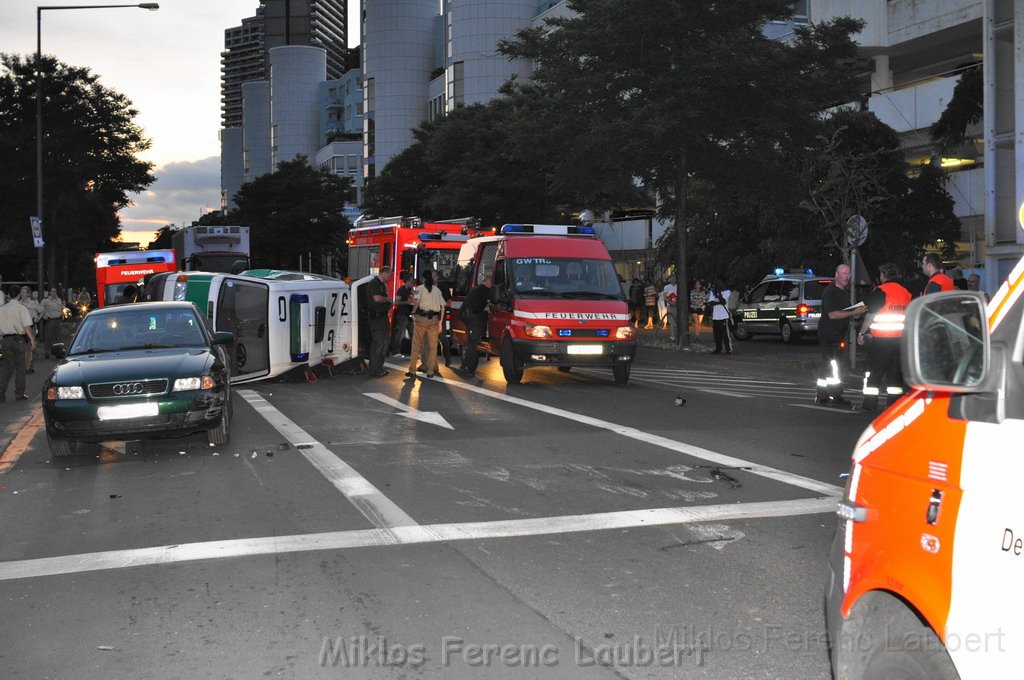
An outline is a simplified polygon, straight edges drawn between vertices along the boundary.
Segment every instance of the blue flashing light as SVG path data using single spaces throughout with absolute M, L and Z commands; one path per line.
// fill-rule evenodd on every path
M 597 332 L 597 336 L 600 337 L 608 337 L 610 333 L 611 332 L 607 329 L 599 329 Z
M 581 226 L 577 228 L 577 233 L 581 235 L 596 235 L 596 231 L 594 227 L 590 226 Z
M 777 276 L 782 276 L 785 272 L 784 268 L 778 267 L 774 269 L 774 274 Z
M 571 337 L 573 332 L 569 329 L 559 329 L 557 334 L 561 337 Z
M 292 294 L 290 297 L 290 303 L 309 303 L 309 296 L 306 294 Z
M 812 268 L 807 268 L 805 271 L 806 274 L 810 276 L 814 276 L 814 273 Z
M 528 231 L 532 231 L 532 229 L 527 230 L 527 225 L 519 224 L 506 224 L 501 227 L 500 231 L 502 234 L 521 233 L 527 233 Z
M 308 351 L 303 353 L 293 354 L 291 356 L 293 362 L 303 362 L 308 361 L 309 357 Z

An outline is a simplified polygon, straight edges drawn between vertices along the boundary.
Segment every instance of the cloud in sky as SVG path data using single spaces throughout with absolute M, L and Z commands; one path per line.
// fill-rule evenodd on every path
M 146 191 L 130 196 L 134 204 L 123 209 L 120 214 L 124 240 L 148 243 L 156 229 L 168 224 L 187 225 L 212 208 L 220 208 L 220 160 L 218 155 L 196 161 L 173 162 L 157 168 L 154 173 L 157 179 Z

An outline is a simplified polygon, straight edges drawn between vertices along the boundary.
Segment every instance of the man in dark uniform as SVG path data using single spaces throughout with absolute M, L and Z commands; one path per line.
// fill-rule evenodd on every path
M 402 344 L 405 338 L 409 325 L 412 302 L 411 298 L 412 286 L 408 283 L 412 276 L 409 272 L 403 271 L 398 274 L 402 285 L 396 290 L 394 318 L 391 337 L 390 350 L 392 354 L 402 355 Z
M 862 408 L 864 412 L 874 412 L 877 408 L 880 395 L 883 389 L 887 396 L 887 406 L 898 398 L 905 390 L 900 359 L 900 341 L 903 331 L 905 310 L 913 295 L 897 282 L 898 270 L 894 264 L 886 263 L 879 267 L 880 285 L 872 292 L 866 303 L 868 312 L 865 316 L 858 335 L 858 345 L 864 346 L 870 341 L 870 358 L 864 381 Z
M 369 377 L 384 377 L 390 372 L 384 368 L 384 361 L 390 337 L 389 313 L 392 301 L 388 296 L 386 282 L 390 276 L 392 271 L 390 266 L 384 266 L 380 268 L 379 274 L 367 283 L 368 322 L 371 336 L 369 362 Z
M 471 376 L 475 375 L 479 360 L 478 345 L 486 334 L 488 321 L 487 306 L 490 299 L 491 290 L 486 284 L 480 283 L 469 291 L 460 310 L 460 315 L 466 327 L 468 338 L 464 351 L 462 362 L 462 369 Z
M 843 395 L 843 385 L 842 378 L 845 360 L 848 324 L 848 319 L 861 315 L 867 310 L 863 305 L 853 309 L 846 309 L 849 305 L 849 292 L 846 287 L 850 283 L 851 271 L 848 265 L 843 264 L 837 267 L 833 282 L 827 286 L 822 294 L 821 315 L 817 331 L 819 346 L 823 360 L 823 365 L 817 381 L 815 402 L 846 407 L 851 404 Z

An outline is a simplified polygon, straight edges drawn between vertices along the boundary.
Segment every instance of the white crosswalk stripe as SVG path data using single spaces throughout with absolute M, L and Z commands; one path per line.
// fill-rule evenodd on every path
M 685 389 L 741 398 L 772 397 L 805 401 L 813 400 L 815 393 L 813 379 L 809 377 L 807 382 L 775 380 L 775 381 L 739 375 L 728 375 L 703 370 L 667 368 L 634 365 L 631 370 L 631 381 Z M 849 395 L 860 395 L 861 379 L 848 377 L 845 383 L 845 392 Z M 589 376 L 599 377 L 606 376 L 607 372 L 597 368 L 591 369 L 583 368 L 576 370 Z

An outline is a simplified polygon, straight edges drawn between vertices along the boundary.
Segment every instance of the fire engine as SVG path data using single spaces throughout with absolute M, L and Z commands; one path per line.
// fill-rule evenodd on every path
M 130 285 L 139 286 L 143 278 L 150 274 L 177 271 L 174 250 L 152 250 L 150 251 L 128 251 L 96 254 L 94 258 L 96 269 L 97 293 L 97 307 L 103 307 L 107 305 L 133 301 L 122 299 L 126 288 Z
M 424 223 L 420 218 L 399 216 L 362 221 L 359 227 L 351 229 L 348 234 L 349 259 L 348 278 L 353 281 L 378 272 L 383 265 L 392 266 L 392 275 L 387 283 L 389 296 L 393 297 L 398 287 L 399 273 L 406 270 L 416 278 L 423 269 L 430 268 L 439 271 L 441 280 L 449 280 L 456 264 L 459 249 L 470 237 L 479 233 L 479 219 L 466 218 Z
M 498 356 L 506 382 L 519 383 L 527 366 L 554 366 L 565 372 L 575 367 L 610 367 L 616 383 L 627 384 L 637 345 L 621 283 L 604 244 L 590 226 L 506 224 L 497 235 L 470 239 L 460 249 L 450 309 L 458 311 L 471 288 L 478 284 L 486 284 L 492 293 L 488 305 L 487 336 L 477 345 L 482 354 Z M 461 348 L 469 340 L 468 332 L 459 312 L 450 315 L 453 343 Z

